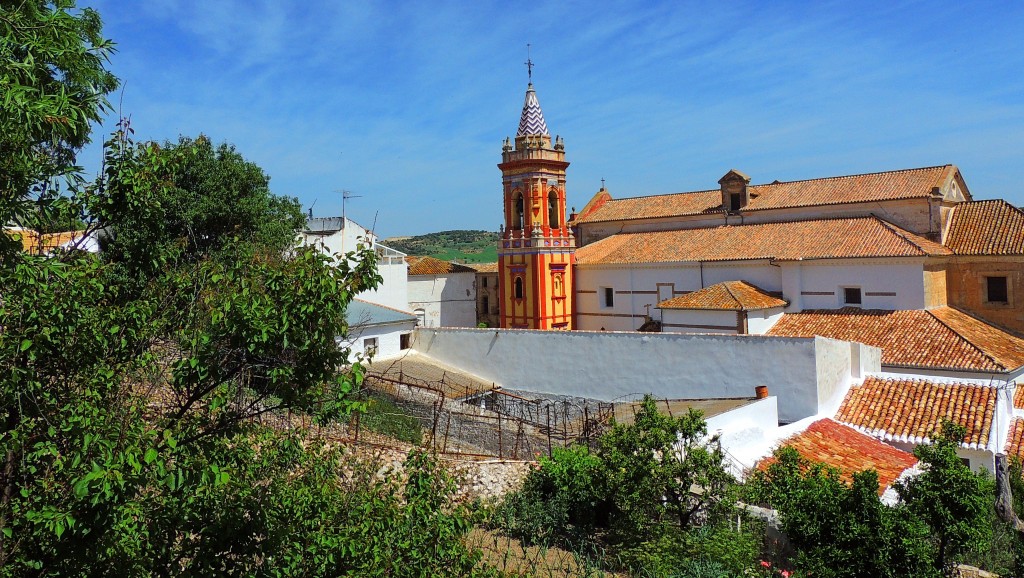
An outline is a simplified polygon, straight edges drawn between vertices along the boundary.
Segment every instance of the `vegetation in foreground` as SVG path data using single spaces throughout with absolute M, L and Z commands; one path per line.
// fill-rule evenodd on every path
M 354 294 L 378 284 L 372 252 L 356 252 L 341 260 L 293 245 L 294 231 L 303 219 L 296 200 L 272 195 L 266 174 L 227 144 L 216 146 L 203 136 L 160 144 L 134 142 L 127 122 L 106 142 L 103 175 L 87 183 L 72 162 L 117 81 L 103 67 L 112 45 L 101 36 L 99 14 L 61 0 L 20 2 L 0 10 L 0 73 L 5 93 L 0 102 L 0 216 L 4 223 L 58 231 L 65 223 L 100 234 L 101 254 L 67 251 L 35 256 L 22 252 L 17 233 L 0 235 L 0 542 L 0 576 L 109 576 L 235 575 L 246 576 L 492 576 L 463 541 L 474 516 L 452 501 L 453 482 L 428 455 L 412 452 L 403 477 L 377 478 L 377 467 L 352 462 L 339 450 L 302 434 L 259 426 L 262 416 L 292 409 L 323 423 L 343 418 L 366 405 L 349 393 L 360 385 L 360 371 L 339 372 L 349 361 L 334 339 L 346 332 L 344 309 Z
M 966 563 L 1006 575 L 1020 575 L 1022 541 L 995 515 L 993 478 L 971 472 L 955 454 L 964 430 L 948 423 L 935 445 L 917 447 L 916 454 L 925 469 L 919 476 L 895 484 L 900 502 L 890 507 L 879 501 L 877 474 L 871 470 L 855 474 L 851 483 L 843 482 L 837 470 L 804 461 L 793 449 L 780 449 L 771 465 L 741 487 L 723 469 L 724 458 L 714 439 L 707 440 L 705 423 L 697 411 L 675 419 L 659 414 L 652 400 L 646 399 L 633 425 L 615 425 L 593 449 L 577 446 L 555 451 L 526 480 L 523 488 L 500 503 L 488 518 L 491 527 L 531 545 L 566 547 L 592 567 L 639 576 L 709 577 L 772 576 L 850 578 L 866 576 L 947 576 L 955 564 Z M 764 523 L 745 515 L 743 502 L 770 507 L 780 513 L 779 528 L 788 538 L 788 546 L 772 541 Z M 1018 499 L 1024 488 L 1018 465 L 1013 478 Z

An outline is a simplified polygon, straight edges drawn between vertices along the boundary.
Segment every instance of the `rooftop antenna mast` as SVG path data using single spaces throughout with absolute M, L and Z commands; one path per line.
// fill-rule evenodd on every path
M 340 192 L 342 195 L 342 208 L 343 226 L 347 222 L 346 217 L 346 208 L 347 200 L 351 198 L 359 198 L 363 195 L 354 195 L 352 191 L 346 190 L 335 190 L 335 192 Z
M 528 69 L 528 75 L 529 83 L 532 84 L 532 68 L 533 64 L 530 55 L 530 48 L 531 46 L 529 42 L 527 45 L 528 51 L 528 58 L 525 63 Z

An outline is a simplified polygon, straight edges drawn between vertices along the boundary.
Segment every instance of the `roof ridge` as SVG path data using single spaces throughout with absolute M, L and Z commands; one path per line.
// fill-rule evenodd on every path
M 780 181 L 749 186 L 753 187 L 772 186 L 776 185 L 808 182 L 813 181 L 822 181 L 843 179 L 874 175 L 915 172 L 942 168 L 953 167 L 953 164 L 938 165 L 922 167 L 860 173 L 803 179 L 788 181 Z
M 775 186 L 785 184 L 802 183 L 814 181 L 825 181 L 851 178 L 874 175 L 916 172 L 942 168 L 953 167 L 953 164 L 945 164 L 931 166 L 881 171 L 822 177 L 817 177 L 805 179 L 799 179 L 788 181 L 776 181 L 752 185 L 748 185 L 748 188 Z M 720 192 L 720 189 L 708 189 L 704 190 L 687 191 L 668 193 L 660 193 L 656 194 L 617 198 L 610 201 L 620 201 L 634 199 L 644 199 L 656 197 L 705 193 Z
M 919 250 L 923 255 L 928 255 L 931 254 L 922 247 L 922 246 L 910 239 L 907 235 L 909 232 L 902 229 L 893 224 L 890 223 L 873 214 L 870 217 L 881 223 L 886 228 L 910 245 Z
M 926 313 L 954 334 L 961 340 L 977 351 L 994 365 L 1004 371 L 1008 371 L 1011 369 L 1006 366 L 980 347 L 976 346 L 973 342 L 956 330 L 932 312 L 936 309 L 925 309 Z M 951 309 L 963 314 L 960 310 L 946 305 L 942 308 Z M 964 313 L 973 319 L 977 319 L 965 313 Z
M 743 301 L 736 296 L 729 285 L 730 281 L 723 281 L 722 284 L 727 292 L 733 299 L 736 303 L 738 307 L 742 310 L 744 309 L 744 305 Z

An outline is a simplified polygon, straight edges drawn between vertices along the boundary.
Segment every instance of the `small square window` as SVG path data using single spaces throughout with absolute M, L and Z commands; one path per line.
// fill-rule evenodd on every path
M 602 290 L 602 298 L 603 296 L 602 306 L 606 308 L 610 308 L 614 306 L 614 289 L 610 287 L 603 287 Z
M 843 287 L 844 305 L 861 305 L 862 303 L 861 287 Z
M 1006 276 L 992 276 L 986 278 L 986 292 L 987 302 L 992 303 L 998 303 L 1003 304 L 1008 303 L 1008 284 Z
M 374 338 L 365 338 L 363 341 L 363 346 L 364 354 L 368 356 L 372 356 L 376 354 L 378 349 L 378 340 L 375 336 Z
M 403 350 L 409 349 L 411 345 L 411 333 L 405 333 L 400 335 L 400 349 Z

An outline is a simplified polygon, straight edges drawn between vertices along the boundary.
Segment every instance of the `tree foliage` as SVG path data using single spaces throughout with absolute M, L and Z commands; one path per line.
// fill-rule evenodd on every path
M 126 276 L 136 281 L 149 278 L 159 271 L 206 259 L 234 260 L 238 252 L 258 248 L 267 252 L 285 252 L 292 247 L 297 229 L 305 222 L 297 199 L 270 194 L 268 176 L 255 164 L 246 160 L 228 143 L 215 146 L 204 135 L 194 139 L 180 137 L 177 143 L 131 143 L 131 127 L 124 125 L 116 138 L 111 140 L 106 151 L 104 179 L 82 196 L 88 212 L 106 232 L 102 246 L 104 259 L 116 263 Z
M 907 481 L 898 481 L 895 485 L 897 492 L 913 513 L 929 527 L 935 551 L 934 561 L 937 568 L 942 570 L 961 558 L 968 551 L 981 548 L 991 539 L 992 529 L 989 518 L 994 502 L 994 485 L 986 480 L 985 476 L 973 472 L 956 454 L 956 450 L 965 437 L 966 429 L 950 422 L 944 422 L 941 434 L 933 444 L 917 446 L 914 453 L 925 466 L 925 472 Z
M 836 578 L 868 576 L 890 577 L 907 576 L 935 576 L 927 541 L 928 527 L 904 506 L 888 507 L 878 499 L 878 474 L 872 470 L 855 473 L 850 484 L 841 480 L 838 471 L 818 463 L 808 463 L 793 448 L 782 448 L 775 453 L 773 461 L 766 470 L 756 472 L 749 484 L 750 498 L 769 505 L 780 512 L 781 528 L 795 551 L 797 568 L 811 575 Z
M 0 6 L 0 112 L 0 223 L 30 225 L 31 215 L 47 209 L 46 200 L 55 194 L 53 178 L 77 175 L 74 164 L 75 154 L 88 141 L 91 126 L 108 108 L 107 95 L 117 87 L 117 79 L 104 67 L 114 45 L 102 36 L 100 16 L 90 8 L 76 9 L 74 0 L 4 0 Z M 3 250 L 10 251 L 16 248 L 5 235 Z
M 715 438 L 709 438 L 702 414 L 694 409 L 676 418 L 659 413 L 653 399 L 647 396 L 637 410 L 633 423 L 614 424 L 610 431 L 601 436 L 595 452 L 582 445 L 554 450 L 550 458 L 541 458 L 540 467 L 528 476 L 521 491 L 508 496 L 496 513 L 494 521 L 506 531 L 529 542 L 558 544 L 585 553 L 607 547 L 622 566 L 659 575 L 689 559 L 695 559 L 714 551 L 731 571 L 740 571 L 757 555 L 757 539 L 728 530 L 727 515 L 732 513 L 731 489 L 735 481 L 724 469 L 725 456 Z
M 261 426 L 262 416 L 300 410 L 327 424 L 359 406 L 348 395 L 362 380 L 358 365 L 347 371 L 347 352 L 337 347 L 336 338 L 346 333 L 345 307 L 356 293 L 378 284 L 373 252 L 366 248 L 339 260 L 309 248 L 285 248 L 291 203 L 271 196 L 261 171 L 234 157 L 226 170 L 209 147 L 188 145 L 187 150 L 132 144 L 129 131 L 120 131 L 109 144 L 104 176 L 73 199 L 116 234 L 111 243 L 122 250 L 95 256 L 72 251 L 46 257 L 14 253 L 0 263 L 0 327 L 0 560 L 0 576 L 45 575 L 106 576 L 114 568 L 124 576 L 229 574 L 252 576 L 474 575 L 477 556 L 460 542 L 472 517 L 452 502 L 452 480 L 425 455 L 410 456 L 406 483 L 376 477 L 377 470 L 344 460 L 338 451 L 295 433 Z M 223 226 L 202 220 L 214 212 L 212 205 L 201 211 L 182 201 L 226 194 L 207 179 L 179 180 L 211 157 L 213 166 L 199 173 L 229 178 L 254 177 L 246 208 Z M 193 233 L 177 236 L 152 219 L 194 223 Z M 118 237 L 117 232 L 142 230 L 160 234 Z M 225 159 L 238 154 L 224 145 Z M 142 238 L 158 241 L 148 248 Z

